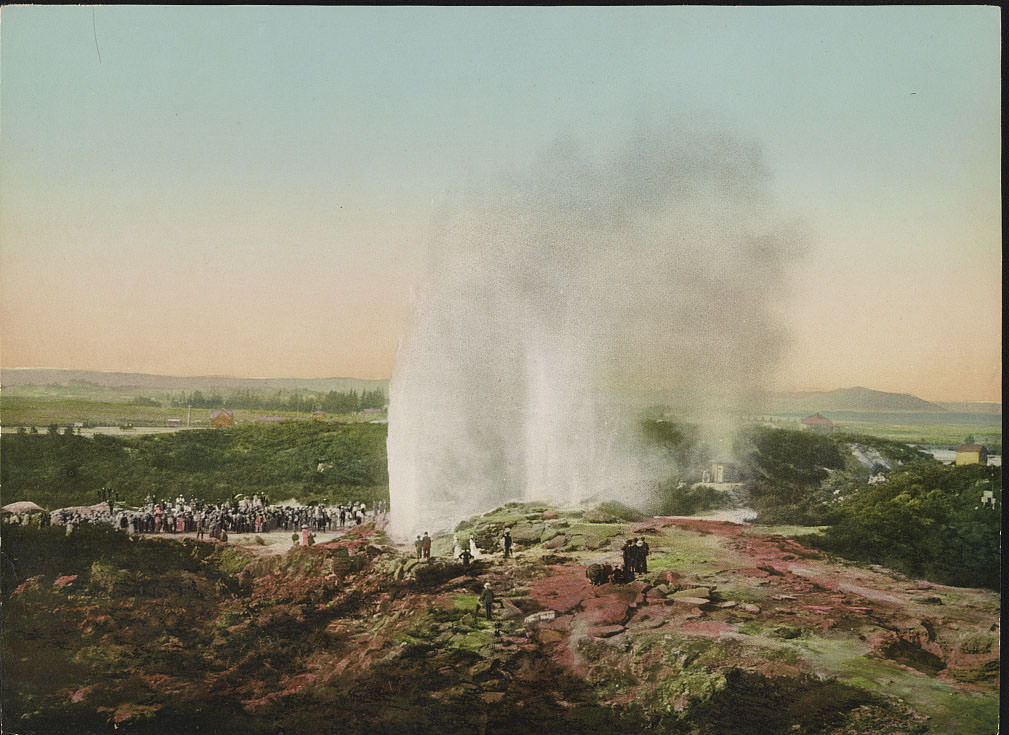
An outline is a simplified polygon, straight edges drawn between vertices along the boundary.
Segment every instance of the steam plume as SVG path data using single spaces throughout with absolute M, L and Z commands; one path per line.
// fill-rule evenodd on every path
M 671 389 L 691 399 L 691 411 L 718 414 L 729 410 L 766 379 L 782 346 L 783 334 L 772 313 L 797 238 L 775 220 L 767 193 L 768 173 L 758 146 L 724 134 L 680 132 L 674 135 L 642 134 L 608 161 L 593 161 L 568 144 L 548 152 L 531 175 L 512 178 L 490 191 L 470 193 L 440 220 L 433 236 L 430 273 L 417 295 L 412 326 L 401 345 L 390 390 L 389 460 L 393 534 L 401 536 L 449 526 L 461 518 L 514 499 L 546 499 L 563 505 L 602 495 L 639 503 L 654 472 L 640 454 L 630 413 L 621 407 L 623 392 L 631 388 Z

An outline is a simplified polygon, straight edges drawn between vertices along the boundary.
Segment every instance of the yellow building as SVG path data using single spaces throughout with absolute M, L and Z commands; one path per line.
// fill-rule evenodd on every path
M 987 465 L 988 459 L 987 451 L 984 446 L 975 444 L 963 444 L 957 450 L 955 461 L 955 465 L 959 466 L 973 464 L 980 464 Z

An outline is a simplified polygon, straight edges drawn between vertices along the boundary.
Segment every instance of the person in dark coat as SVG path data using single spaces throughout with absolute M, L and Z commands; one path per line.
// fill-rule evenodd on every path
M 647 558 L 649 551 L 649 546 L 643 537 L 638 540 L 638 550 L 637 555 L 638 571 L 645 573 L 647 572 Z
M 494 600 L 494 594 L 490 582 L 486 582 L 484 586 L 478 601 L 478 609 L 480 605 L 484 608 L 486 619 L 491 620 L 491 611 Z
M 432 541 L 430 536 L 428 532 L 425 532 L 422 539 L 422 555 L 424 559 L 430 559 L 431 553 L 431 547 Z
M 504 551 L 503 558 L 509 558 L 511 553 L 512 543 L 512 538 L 510 534 L 510 530 L 506 530 L 503 537 L 503 541 Z
M 631 574 L 635 571 L 634 560 L 633 539 L 627 539 L 622 547 L 623 563 L 623 568 L 625 575 Z

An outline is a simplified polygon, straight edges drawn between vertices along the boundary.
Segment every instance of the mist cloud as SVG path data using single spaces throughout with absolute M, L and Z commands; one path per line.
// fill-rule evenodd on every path
M 648 484 L 651 470 L 635 445 L 632 417 L 620 405 L 620 391 L 629 388 L 669 388 L 690 399 L 692 411 L 714 414 L 729 412 L 770 377 L 787 336 L 773 314 L 785 287 L 788 264 L 800 250 L 795 228 L 782 223 L 768 193 L 769 173 L 758 145 L 725 134 L 680 130 L 642 133 L 618 152 L 601 160 L 563 142 L 544 154 L 533 171 L 464 195 L 443 213 L 433 231 L 429 275 L 417 294 L 412 324 L 400 347 L 391 387 L 389 455 L 394 532 L 404 535 L 441 526 L 509 500 L 543 498 L 564 504 L 603 494 L 634 501 Z

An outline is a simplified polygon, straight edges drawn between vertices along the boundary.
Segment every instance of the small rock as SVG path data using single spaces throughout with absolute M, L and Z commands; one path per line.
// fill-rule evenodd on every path
M 600 638 L 608 638 L 623 632 L 625 630 L 625 626 L 621 625 L 608 625 L 606 626 L 594 626 L 590 628 L 588 632 L 591 637 Z
M 548 645 L 560 642 L 564 637 L 561 632 L 547 628 L 543 628 L 536 632 L 536 638 L 542 643 Z
M 553 620 L 557 616 L 557 612 L 554 610 L 546 610 L 527 616 L 523 621 L 523 625 L 526 627 L 534 627 L 540 624 L 546 623 Z
M 665 584 L 674 587 L 680 581 L 681 576 L 671 570 L 664 570 L 655 575 L 655 582 L 657 587 L 660 584 Z
M 761 612 L 761 608 L 757 605 L 752 603 L 740 603 L 737 608 L 741 611 L 755 614 L 759 614 Z
M 672 594 L 673 599 L 687 598 L 704 598 L 707 600 L 710 596 L 710 592 L 709 588 L 699 587 L 680 590 Z
M 715 603 L 715 607 L 722 609 L 727 609 L 736 607 L 738 603 L 732 600 L 729 600 Z
M 676 603 L 680 603 L 688 605 L 702 606 L 707 604 L 711 601 L 707 598 L 684 596 L 674 595 L 673 599 Z
M 505 697 L 505 692 L 485 692 L 480 695 L 480 699 L 487 704 L 500 703 Z

